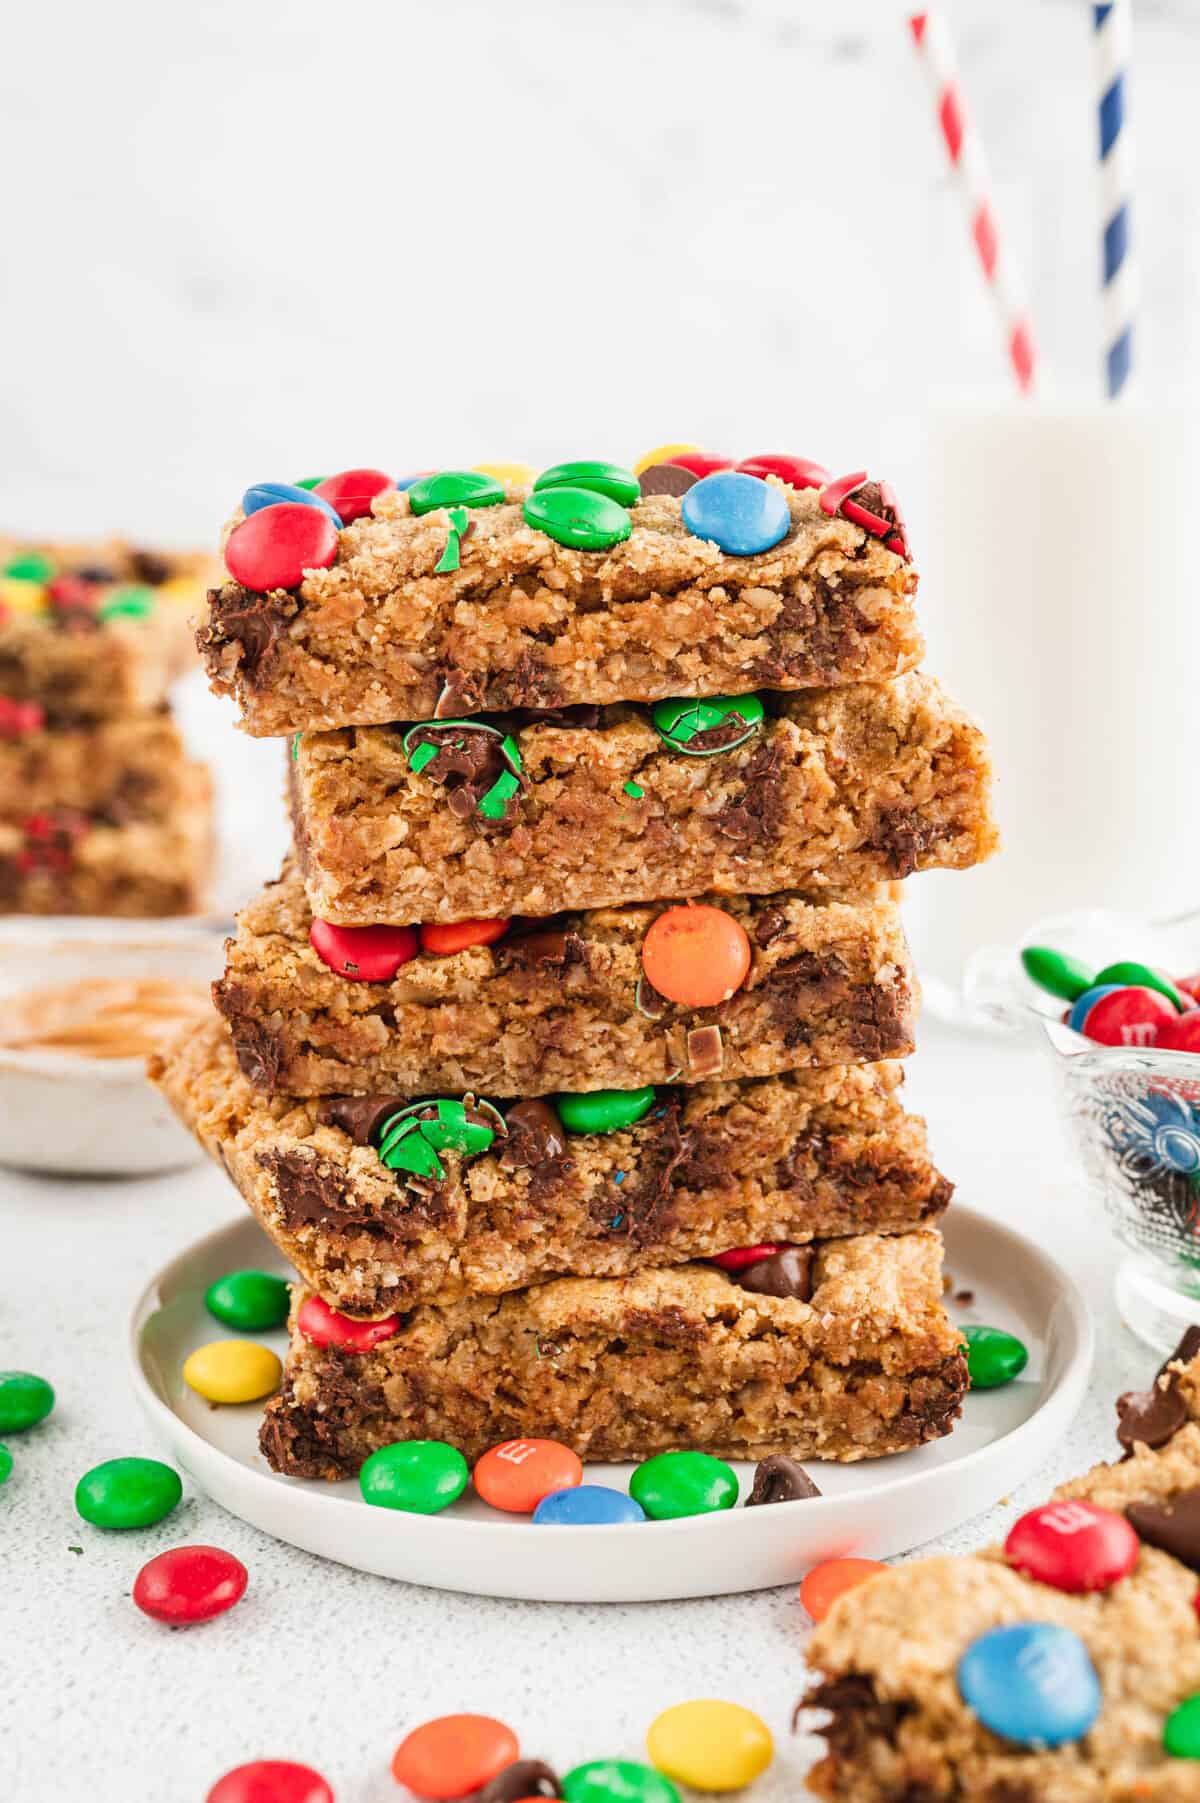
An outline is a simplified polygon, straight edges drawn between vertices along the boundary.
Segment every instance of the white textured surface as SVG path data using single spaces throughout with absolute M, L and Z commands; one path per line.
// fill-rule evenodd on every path
M 805 1752 L 787 1728 L 801 1685 L 805 1618 L 793 1591 L 657 1606 L 568 1607 L 492 1602 L 397 1585 L 322 1563 L 248 1530 L 188 1487 L 181 1510 L 156 1528 L 130 1536 L 101 1534 L 73 1514 L 73 1483 L 90 1464 L 119 1454 L 155 1454 L 123 1378 L 123 1327 L 132 1296 L 171 1252 L 235 1211 L 234 1195 L 216 1171 L 205 1168 L 158 1181 L 79 1185 L 0 1174 L 0 1236 L 5 1280 L 0 1308 L 0 1365 L 40 1370 L 56 1384 L 59 1406 L 47 1426 L 11 1443 L 17 1466 L 1 1497 L 3 1663 L 18 1655 L 0 1689 L 5 1797 L 21 1803 L 80 1796 L 82 1759 L 91 1803 L 199 1803 L 219 1773 L 252 1756 L 303 1758 L 328 1776 L 340 1803 L 388 1803 L 399 1795 L 386 1767 L 405 1729 L 434 1713 L 475 1708 L 509 1719 L 529 1752 L 566 1767 L 586 1757 L 639 1754 L 644 1729 L 661 1706 L 698 1695 L 723 1696 L 757 1708 L 777 1735 L 779 1760 L 753 1792 L 757 1803 L 793 1803 Z M 1056 1479 L 1114 1453 L 1113 1397 L 1146 1379 L 1155 1361 L 1118 1326 L 1109 1295 L 1114 1253 L 1103 1224 L 1089 1214 L 1051 1108 L 1048 1074 L 1038 1047 L 955 1037 L 927 1022 L 924 1049 L 912 1063 L 911 1099 L 928 1113 L 940 1162 L 965 1198 L 1037 1236 L 1079 1275 L 1096 1309 L 1101 1353 L 1089 1403 L 1044 1475 L 951 1542 L 965 1547 L 991 1537 Z M 185 1541 L 214 1541 L 239 1555 L 251 1570 L 249 1595 L 228 1617 L 196 1630 L 172 1632 L 140 1616 L 127 1596 L 137 1568 L 157 1551 Z

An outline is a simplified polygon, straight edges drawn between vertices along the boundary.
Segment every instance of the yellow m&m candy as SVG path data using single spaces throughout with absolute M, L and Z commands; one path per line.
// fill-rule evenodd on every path
M 15 577 L 11 578 L 0 578 L 0 607 L 15 613 L 38 613 L 44 611 L 48 604 L 48 591 L 41 582 Z
M 742 1706 L 721 1700 L 699 1699 L 668 1708 L 655 1719 L 647 1733 L 647 1750 L 652 1764 L 668 1777 L 705 1792 L 735 1791 L 753 1782 L 771 1763 L 774 1749 L 771 1733 L 760 1717 Z
M 639 476 L 650 468 L 683 454 L 698 451 L 702 447 L 691 443 L 667 443 L 659 446 L 643 455 L 633 466 L 633 472 Z
M 184 1381 L 199 1395 L 214 1403 L 234 1404 L 257 1400 L 277 1390 L 282 1374 L 280 1359 L 268 1347 L 242 1339 L 211 1342 L 193 1352 L 183 1366 Z
M 534 467 L 523 463 L 514 462 L 476 463 L 471 468 L 507 486 L 531 487 L 538 473 Z

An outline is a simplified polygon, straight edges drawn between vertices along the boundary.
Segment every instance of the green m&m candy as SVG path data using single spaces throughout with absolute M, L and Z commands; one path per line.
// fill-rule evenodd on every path
M 682 1451 L 656 1455 L 638 1466 L 630 1481 L 629 1492 L 651 1519 L 674 1519 L 732 1508 L 738 1498 L 738 1480 L 731 1467 L 721 1460 L 700 1452 Z
M 476 811 L 485 818 L 501 821 L 506 817 L 511 800 L 521 789 L 522 758 L 516 739 L 483 721 L 471 719 L 418 722 L 407 730 L 402 741 L 411 771 L 418 775 L 446 751 L 451 754 L 467 749 L 471 735 L 489 736 L 497 741 L 500 754 L 506 766 L 479 798 Z M 450 811 L 457 811 L 453 798 Z
M 1068 1002 L 1074 1002 L 1100 980 L 1092 974 L 1090 967 L 1079 960 L 1047 947 L 1029 946 L 1021 951 L 1021 963 L 1030 980 L 1049 993 Z
M 321 482 L 328 479 L 322 476 L 299 479 L 293 485 L 311 492 L 319 486 Z
M 656 1102 L 656 1090 L 652 1085 L 628 1091 L 611 1089 L 584 1093 L 559 1095 L 555 1101 L 560 1119 L 569 1132 L 581 1135 L 607 1134 L 632 1126 L 646 1115 Z
M 6 1483 L 11 1473 L 13 1465 L 12 1455 L 4 1445 L 0 1444 L 0 1485 Z
M 75 1505 L 80 1516 L 92 1524 L 106 1529 L 125 1530 L 149 1526 L 164 1518 L 177 1506 L 182 1496 L 182 1481 L 172 1468 L 159 1461 L 137 1457 L 123 1457 L 104 1462 L 85 1473 L 76 1486 Z
M 627 1760 L 596 1760 L 579 1765 L 567 1773 L 562 1780 L 562 1793 L 565 1803 L 680 1803 L 679 1794 L 674 1785 L 653 1767 Z
M 205 1293 L 205 1307 L 220 1322 L 242 1332 L 259 1332 L 280 1326 L 286 1321 L 289 1309 L 289 1286 L 283 1279 L 270 1273 L 254 1270 L 243 1270 L 229 1273 L 211 1285 Z
M 5 578 L 26 581 L 43 585 L 49 583 L 55 575 L 55 566 L 53 560 L 43 553 L 30 551 L 18 554 L 5 565 L 2 573 Z
M 30 1373 L 18 1371 L 0 1371 L 0 1433 L 22 1432 L 46 1418 L 54 1407 L 55 1395 L 52 1387 L 45 1379 Z
M 523 503 L 523 514 L 526 524 L 567 547 L 584 550 L 605 550 L 628 538 L 633 527 L 627 509 L 607 495 L 576 486 L 566 485 L 534 491 Z
M 1167 1719 L 1163 1730 L 1163 1746 L 1168 1755 L 1179 1759 L 1200 1760 L 1200 1692 L 1188 1698 L 1174 1709 Z
M 735 697 L 719 696 L 700 699 L 667 699 L 656 702 L 651 711 L 652 723 L 664 742 L 672 748 L 691 756 L 714 756 L 743 744 L 759 730 L 764 717 L 763 704 L 756 694 Z
M 970 1384 L 973 1389 L 988 1389 L 1005 1385 L 1017 1377 L 1028 1363 L 1028 1350 L 1022 1341 L 1006 1331 L 986 1325 L 970 1325 L 961 1330 L 966 1343 Z
M 631 471 L 613 463 L 597 460 L 576 460 L 558 464 L 543 471 L 534 482 L 534 493 L 557 487 L 573 487 L 591 491 L 605 496 L 627 508 L 635 504 L 641 498 L 640 481 Z
M 437 1153 L 453 1149 L 464 1157 L 477 1157 L 490 1148 L 498 1131 L 504 1131 L 503 1118 L 491 1104 L 479 1098 L 469 1107 L 459 1098 L 443 1098 L 430 1102 L 416 1102 L 387 1116 L 380 1129 L 379 1158 L 387 1168 L 441 1181 L 446 1174 Z
M 1179 1013 L 1185 1010 L 1185 998 L 1171 980 L 1162 973 L 1141 962 L 1126 960 L 1108 965 L 1095 976 L 1093 986 L 1108 984 L 1120 986 L 1139 986 L 1156 991 L 1168 999 Z
M 103 620 L 118 618 L 145 618 L 154 611 L 156 600 L 152 590 L 142 586 L 129 586 L 115 591 L 99 609 L 99 617 Z
M 432 1440 L 414 1440 L 381 1447 L 367 1459 L 360 1472 L 360 1490 L 365 1503 L 406 1512 L 430 1515 L 444 1509 L 461 1495 L 469 1480 L 469 1468 L 462 1454 L 448 1443 Z
M 484 508 L 502 503 L 506 497 L 502 485 L 493 478 L 476 471 L 441 471 L 418 479 L 407 490 L 412 515 L 420 516 L 439 508 L 460 505 L 475 508 Z

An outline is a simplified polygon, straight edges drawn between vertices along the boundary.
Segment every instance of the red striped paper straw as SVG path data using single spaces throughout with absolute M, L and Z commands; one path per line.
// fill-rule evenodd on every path
M 1000 319 L 1009 360 L 1020 391 L 1032 392 L 1036 366 L 1036 350 L 1032 330 L 1017 272 L 1002 248 L 992 196 L 992 185 L 982 146 L 966 112 L 950 36 L 942 14 L 932 11 L 909 15 L 910 30 L 935 92 L 939 128 L 966 207 L 971 237 Z

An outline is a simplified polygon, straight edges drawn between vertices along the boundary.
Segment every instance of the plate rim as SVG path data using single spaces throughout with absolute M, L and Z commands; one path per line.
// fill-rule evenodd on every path
M 948 1466 L 902 1474 L 873 1486 L 870 1499 L 884 1505 L 953 1472 L 959 1474 L 996 1460 L 1035 1433 L 1045 1432 L 1045 1416 L 1050 1410 L 1065 1428 L 1083 1401 L 1095 1354 L 1095 1327 L 1090 1308 L 1078 1284 L 1055 1257 L 1037 1243 L 995 1217 L 961 1204 L 952 1204 L 951 1214 L 975 1232 L 995 1235 L 1021 1258 L 1036 1257 L 1055 1289 L 1057 1311 L 1066 1315 L 1069 1339 L 1066 1362 L 1054 1385 L 1022 1422 Z M 125 1355 L 135 1396 L 158 1433 L 173 1449 L 180 1435 L 188 1448 L 197 1447 L 200 1466 L 210 1459 L 229 1466 L 260 1495 L 279 1501 L 285 1498 L 308 1519 L 332 1502 L 344 1508 L 346 1500 L 269 1471 L 258 1471 L 196 1431 L 157 1392 L 141 1360 L 141 1330 L 157 1305 L 160 1287 L 182 1261 L 195 1259 L 231 1233 L 257 1223 L 242 1213 L 192 1241 L 157 1270 L 138 1293 L 128 1317 Z M 483 1541 L 516 1525 L 508 1518 L 496 1522 L 458 1517 L 449 1512 L 417 1516 L 422 1531 L 442 1542 Z M 831 1518 L 855 1499 L 842 1495 L 824 1495 L 772 1506 L 771 1514 L 804 1506 L 806 1522 Z M 627 1535 L 628 1522 L 575 1525 L 570 1543 L 594 1548 Z M 653 1523 L 658 1533 L 671 1532 L 677 1540 L 712 1534 L 712 1513 Z M 749 1519 L 750 1525 L 723 1530 L 752 1536 L 759 1511 L 735 1506 L 718 1514 L 729 1523 Z

